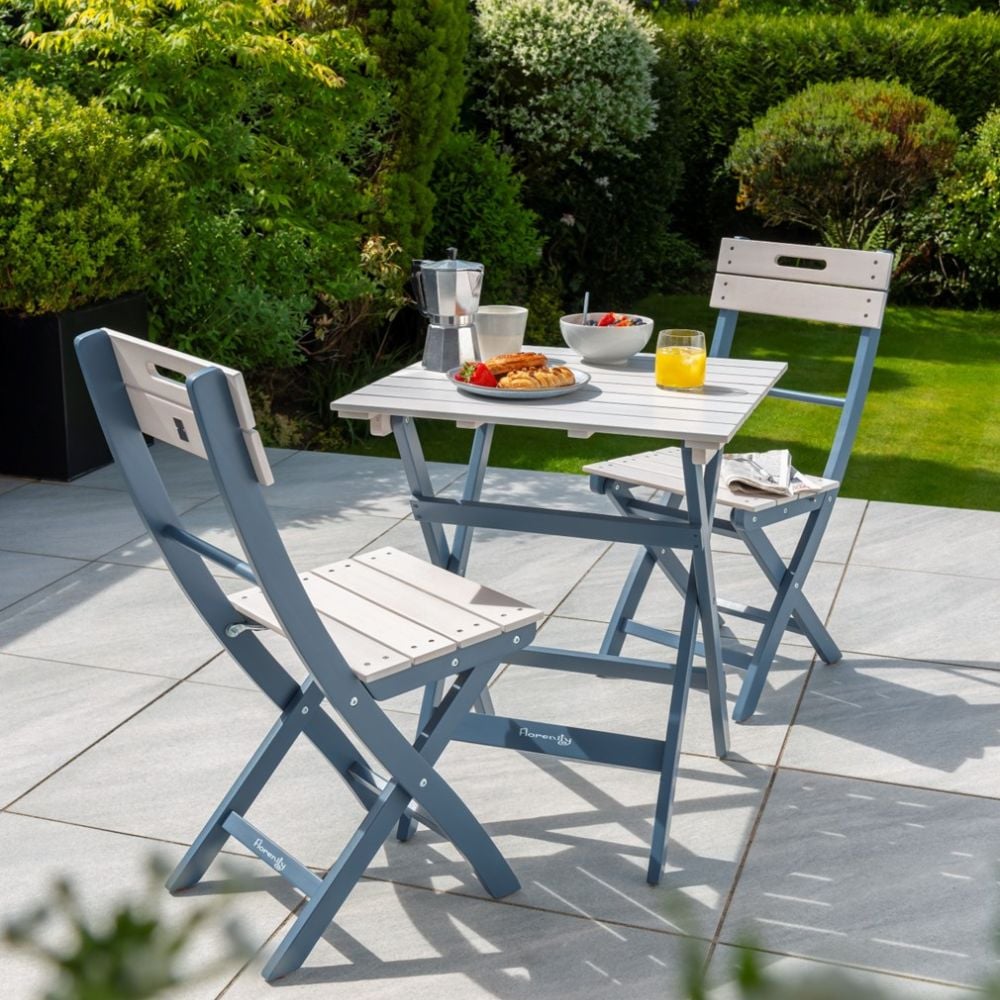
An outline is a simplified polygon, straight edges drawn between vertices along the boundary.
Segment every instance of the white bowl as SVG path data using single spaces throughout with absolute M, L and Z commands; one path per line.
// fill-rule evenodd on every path
M 578 353 L 584 361 L 599 364 L 622 364 L 645 347 L 653 331 L 653 320 L 643 316 L 637 316 L 643 323 L 626 327 L 609 326 L 605 327 L 582 325 L 583 313 L 563 316 L 560 320 L 561 333 L 567 345 Z M 605 312 L 591 312 L 588 318 L 599 319 Z M 626 316 L 631 320 L 635 315 L 618 313 L 619 317 Z
M 566 342 L 585 361 L 600 365 L 623 365 L 631 357 L 643 349 L 653 332 L 653 321 L 647 316 L 639 316 L 643 323 L 632 326 L 583 326 L 583 313 L 574 313 L 559 320 L 559 327 Z M 591 312 L 588 316 L 592 319 L 600 319 L 604 312 Z M 618 317 L 626 316 L 630 319 L 634 318 L 634 313 L 617 313 Z

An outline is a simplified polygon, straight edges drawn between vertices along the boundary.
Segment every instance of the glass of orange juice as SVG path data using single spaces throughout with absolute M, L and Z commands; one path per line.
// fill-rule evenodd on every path
M 662 330 L 658 335 L 655 362 L 656 385 L 661 388 L 680 390 L 695 390 L 704 386 L 706 362 L 705 334 L 700 331 L 676 329 Z

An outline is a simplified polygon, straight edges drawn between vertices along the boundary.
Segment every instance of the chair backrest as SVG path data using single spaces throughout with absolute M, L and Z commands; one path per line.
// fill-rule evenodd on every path
M 770 396 L 841 408 L 842 412 L 823 474 L 828 478 L 842 480 L 856 436 L 871 378 L 891 280 L 893 255 L 886 251 L 863 251 L 729 238 L 722 240 L 710 302 L 719 312 L 710 352 L 713 357 L 729 357 L 739 314 L 750 313 L 853 327 L 858 331 L 858 343 L 845 397 L 778 388 L 771 389 Z
M 321 622 L 286 551 L 260 488 L 274 482 L 240 372 L 110 330 L 100 329 L 82 334 L 74 340 L 84 378 L 108 443 L 139 514 L 174 575 L 201 616 L 261 688 L 282 705 L 299 687 L 255 637 L 246 633 L 237 613 L 205 563 L 211 561 L 259 586 L 299 656 L 333 702 L 345 697 L 355 682 L 348 665 Z M 227 552 L 188 531 L 178 516 L 145 440 L 145 434 L 208 461 L 247 560 Z

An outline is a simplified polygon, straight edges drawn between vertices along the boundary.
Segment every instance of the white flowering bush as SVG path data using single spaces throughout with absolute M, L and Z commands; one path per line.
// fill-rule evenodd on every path
M 657 105 L 652 95 L 656 26 L 627 0 L 478 0 L 477 45 L 480 109 L 494 127 L 530 155 L 583 157 L 605 151 L 625 157 L 633 156 L 632 145 L 654 131 Z

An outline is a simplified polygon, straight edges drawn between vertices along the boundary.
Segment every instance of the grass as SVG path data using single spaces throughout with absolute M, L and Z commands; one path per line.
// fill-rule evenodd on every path
M 871 389 L 843 489 L 846 496 L 942 506 L 1000 510 L 1000 313 L 932 309 L 925 307 L 890 307 L 886 316 Z M 788 360 L 790 369 L 779 385 L 843 396 L 857 339 L 849 331 L 764 317 L 748 316 L 741 320 L 734 343 L 733 356 Z M 636 437 L 599 435 L 581 442 L 558 432 L 497 427 L 491 459 L 492 465 L 577 473 L 586 462 L 664 446 L 662 441 Z M 728 450 L 735 451 L 790 447 L 796 466 L 808 472 L 821 472 L 840 411 L 769 398 L 760 406 Z M 657 327 L 690 327 L 711 331 L 715 318 L 704 297 L 653 295 L 635 308 L 655 318 Z M 421 422 L 421 437 L 429 459 L 465 463 L 472 434 L 440 421 Z M 394 441 L 389 438 L 360 440 L 353 450 L 363 454 L 396 456 Z

